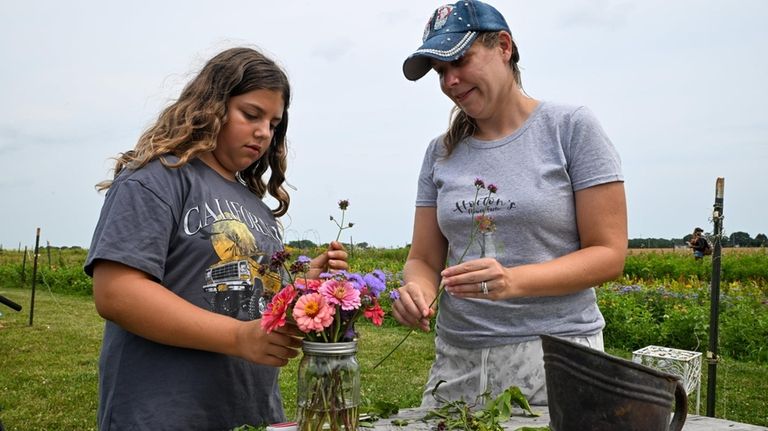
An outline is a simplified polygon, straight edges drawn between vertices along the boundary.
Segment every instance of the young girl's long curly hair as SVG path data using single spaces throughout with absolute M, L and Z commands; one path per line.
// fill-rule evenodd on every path
M 474 133 L 476 126 L 475 120 L 467 115 L 464 111 L 456 105 L 452 108 L 449 128 L 444 137 L 444 156 L 448 157 L 462 140 Z M 509 66 L 513 74 L 516 83 L 522 90 L 521 75 L 518 63 L 520 59 L 519 52 L 514 40 L 512 40 L 512 54 L 509 61 Z M 492 48 L 498 45 L 499 41 L 499 32 L 488 32 L 480 34 L 476 39 L 487 48 Z
M 162 111 L 156 122 L 141 135 L 134 149 L 117 155 L 114 170 L 114 178 L 124 169 L 139 169 L 158 157 L 166 167 L 175 168 L 182 166 L 199 155 L 215 149 L 219 132 L 227 120 L 227 103 L 230 98 L 256 90 L 271 90 L 280 91 L 285 105 L 282 120 L 277 126 L 270 146 L 263 156 L 238 174 L 239 179 L 259 198 L 263 198 L 267 192 L 278 201 L 278 206 L 271 211 L 278 218 L 287 212 L 291 199 L 283 186 L 287 164 L 287 144 L 286 137 L 290 99 L 290 86 L 285 72 L 273 61 L 254 49 L 240 47 L 226 50 L 211 58 L 197 75 L 185 87 L 176 101 Z M 95 185 L 99 191 L 107 190 L 114 181 L 108 180 Z M 178 156 L 178 161 L 172 163 L 166 159 L 166 155 Z M 271 173 L 267 184 L 262 178 L 269 167 Z

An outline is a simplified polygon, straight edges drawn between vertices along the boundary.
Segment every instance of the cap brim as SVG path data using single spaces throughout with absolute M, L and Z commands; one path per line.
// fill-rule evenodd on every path
M 415 54 L 407 58 L 403 64 L 403 73 L 408 80 L 415 81 L 421 78 L 428 73 L 431 68 L 430 57 L 423 55 L 417 55 Z
M 417 80 L 426 75 L 431 68 L 431 59 L 442 61 L 453 61 L 461 57 L 472 44 L 477 37 L 478 33 L 474 31 L 470 31 L 465 33 L 446 33 L 435 36 L 426 41 L 421 47 L 404 61 L 403 66 L 403 72 L 406 78 L 412 81 Z

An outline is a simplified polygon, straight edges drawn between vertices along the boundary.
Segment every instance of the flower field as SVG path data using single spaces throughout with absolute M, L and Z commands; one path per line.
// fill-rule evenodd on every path
M 605 334 L 606 347 L 632 350 L 652 344 L 705 352 L 707 347 L 710 303 L 710 283 L 712 275 L 712 257 L 696 262 L 688 250 L 662 249 L 631 249 L 627 256 L 623 278 L 597 287 L 599 304 L 607 323 Z M 721 257 L 720 302 L 720 353 L 734 358 L 768 363 L 768 250 L 764 248 L 725 248 Z M 86 251 L 78 248 L 64 249 L 42 249 L 38 261 L 37 288 L 65 294 L 90 295 L 92 281 L 81 271 Z M 361 273 L 383 270 L 397 283 L 408 249 L 363 249 L 350 247 L 350 270 Z M 33 264 L 30 252 L 25 261 L 23 252 L 0 250 L 0 287 L 30 287 Z M 295 254 L 316 255 L 320 250 L 291 250 Z M 393 321 L 385 319 L 385 325 L 397 325 Z
M 23 252 L 0 250 L 0 294 L 24 306 L 20 313 L 0 304 L 0 405 L 0 417 L 7 430 L 46 429 L 71 430 L 95 429 L 97 362 L 103 324 L 90 299 L 91 280 L 81 272 L 86 251 L 82 249 L 43 248 L 39 256 L 34 327 L 28 326 L 33 261 L 30 254 L 24 261 Z M 657 249 L 629 252 L 623 278 L 597 287 L 599 305 L 607 322 L 604 333 L 607 351 L 628 358 L 632 351 L 652 344 L 703 352 L 707 351 L 710 302 L 711 256 L 696 262 L 687 250 L 678 251 Z M 768 376 L 768 252 L 764 249 L 724 249 L 721 264 L 718 387 L 715 416 L 743 422 L 768 426 L 768 393 L 764 390 Z M 416 333 L 379 368 L 372 368 L 408 332 L 389 317 L 387 306 L 382 303 L 385 313 L 382 329 L 364 322 L 360 329 L 360 362 L 363 382 L 362 395 L 367 402 L 386 401 L 404 408 L 417 406 L 433 353 L 432 334 Z M 379 268 L 397 281 L 408 249 L 370 249 L 350 248 L 350 269 L 364 274 Z M 281 385 L 287 414 L 291 417 L 295 411 L 296 360 L 281 372 Z M 706 397 L 706 363 L 702 380 L 702 407 Z M 315 250 L 295 250 L 296 254 L 316 255 Z M 393 374 L 400 384 L 392 385 Z

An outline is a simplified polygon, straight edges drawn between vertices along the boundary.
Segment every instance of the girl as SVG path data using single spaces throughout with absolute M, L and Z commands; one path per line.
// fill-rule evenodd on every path
M 259 301 L 264 291 L 279 287 L 279 274 L 260 273 L 257 268 L 283 247 L 276 218 L 285 214 L 291 201 L 284 187 L 290 87 L 285 73 L 273 61 L 251 48 L 233 48 L 214 56 L 186 86 L 177 101 L 163 111 L 155 123 L 140 138 L 135 148 L 117 157 L 114 180 L 97 185 L 107 193 L 84 268 L 93 278 L 95 308 L 106 320 L 100 364 L 98 423 L 100 430 L 143 429 L 187 429 L 224 430 L 245 424 L 254 425 L 284 421 L 277 369 L 296 356 L 301 342 L 295 327 L 266 334 L 259 323 Z M 339 243 L 332 243 L 329 250 L 311 261 L 311 276 L 330 269 L 347 269 L 347 255 Z M 271 210 L 261 199 L 268 193 L 277 200 L 277 207 Z M 261 178 L 270 170 L 268 183 Z

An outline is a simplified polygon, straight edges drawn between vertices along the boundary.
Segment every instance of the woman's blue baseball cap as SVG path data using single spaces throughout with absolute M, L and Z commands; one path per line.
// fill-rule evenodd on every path
M 499 31 L 504 30 L 511 33 L 505 19 L 494 7 L 477 0 L 462 0 L 452 4 L 448 4 L 437 8 L 431 16 L 424 30 L 423 43 L 417 50 L 406 59 L 403 65 L 403 71 L 406 78 L 412 81 L 418 80 L 431 69 L 430 58 L 442 61 L 452 61 L 461 57 L 476 39 L 479 33 Z

